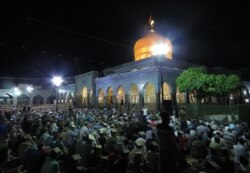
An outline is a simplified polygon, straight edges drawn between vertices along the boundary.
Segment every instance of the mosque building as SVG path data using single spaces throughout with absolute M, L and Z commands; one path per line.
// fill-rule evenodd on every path
M 185 62 L 174 59 L 173 54 L 173 47 L 170 40 L 156 32 L 154 28 L 154 21 L 151 17 L 149 21 L 150 26 L 150 30 L 144 37 L 137 40 L 134 46 L 134 61 L 109 68 L 103 70 L 104 77 L 99 77 L 99 73 L 96 71 L 92 71 L 75 76 L 75 83 L 73 84 L 61 86 L 59 88 L 59 103 L 74 103 L 74 106 L 83 108 L 98 107 L 106 107 L 115 108 L 120 111 L 131 111 L 146 108 L 151 111 L 155 112 L 163 108 L 169 109 L 173 106 L 190 102 L 192 95 L 188 95 L 188 93 L 180 93 L 176 84 L 176 79 L 182 72 L 184 70 L 190 67 L 198 67 L 198 65 Z M 2 98 L 4 103 L 21 104 L 21 103 L 30 104 L 48 104 L 53 103 L 56 97 L 54 89 L 46 90 L 38 90 L 33 91 L 30 95 L 24 94 L 22 101 L 19 97 L 11 96 L 6 102 L 6 98 Z M 246 93 L 246 98 L 249 98 L 250 83 L 245 81 L 246 89 L 243 93 Z M 6 90 L 1 90 L 0 93 L 11 93 Z
M 97 72 L 91 72 L 84 74 L 75 77 L 76 85 L 76 99 L 78 103 L 82 104 L 83 107 L 88 107 L 94 105 L 102 107 L 115 107 L 119 110 L 137 110 L 145 107 L 150 110 L 155 111 L 161 109 L 161 105 L 180 103 L 185 103 L 185 94 L 179 92 L 176 87 L 175 80 L 182 71 L 184 69 L 192 65 L 190 64 L 179 62 L 172 59 L 172 53 L 173 49 L 171 41 L 167 38 L 157 33 L 154 29 L 154 20 L 150 19 L 150 31 L 142 38 L 136 41 L 134 48 L 134 61 L 110 68 L 104 70 L 104 77 L 98 78 L 97 76 Z

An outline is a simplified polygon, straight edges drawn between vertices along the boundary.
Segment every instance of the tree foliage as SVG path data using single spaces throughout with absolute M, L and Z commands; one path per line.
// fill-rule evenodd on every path
M 181 92 L 187 91 L 192 94 L 199 100 L 202 98 L 209 96 L 222 96 L 230 93 L 235 91 L 237 89 L 242 86 L 240 78 L 236 75 L 232 74 L 228 76 L 227 76 L 223 74 L 221 75 L 209 74 L 202 68 L 195 68 L 191 67 L 181 73 L 179 77 L 177 78 L 176 82 L 178 87 Z

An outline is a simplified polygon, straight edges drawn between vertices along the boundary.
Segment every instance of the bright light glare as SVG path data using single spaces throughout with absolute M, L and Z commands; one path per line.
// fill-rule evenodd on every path
M 66 91 L 62 89 L 59 89 L 58 92 L 61 93 L 66 93 Z
M 56 86 L 58 87 L 62 84 L 63 80 L 61 76 L 54 76 L 52 79 L 52 83 Z
M 246 103 L 249 103 L 249 99 L 247 97 L 245 100 Z
M 230 95 L 229 99 L 230 97 L 230 100 L 232 100 L 234 99 L 233 95 Z
M 28 93 L 30 93 L 35 89 L 31 86 L 27 86 L 26 91 L 27 89 Z
M 166 54 L 169 50 L 169 46 L 165 44 L 157 44 L 153 46 L 152 49 L 152 54 L 155 55 L 159 55 Z
M 246 89 L 245 91 L 244 89 L 243 94 L 246 95 L 247 93 Z
M 16 87 L 15 86 L 14 91 L 15 95 L 19 96 L 20 94 L 21 96 L 21 91 Z

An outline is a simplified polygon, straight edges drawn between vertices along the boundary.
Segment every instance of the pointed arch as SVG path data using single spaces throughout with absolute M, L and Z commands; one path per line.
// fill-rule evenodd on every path
M 163 85 L 163 100 L 171 100 L 172 99 L 171 96 L 171 92 L 169 84 L 166 82 L 164 82 Z M 162 95 L 160 98 L 162 99 Z M 162 90 L 161 91 L 162 93 Z
M 54 95 L 50 95 L 47 99 L 47 104 L 54 104 L 55 100 L 56 100 L 56 96 Z
M 145 84 L 143 92 L 144 94 L 144 104 L 148 109 L 155 110 L 156 98 L 156 92 L 155 88 L 156 88 L 154 84 L 149 82 Z
M 125 96 L 125 90 L 123 86 L 119 86 L 121 87 L 118 87 L 116 95 L 117 99 L 117 104 L 119 112 L 123 112 L 125 109 L 125 101 L 126 103 Z
M 86 86 L 84 86 L 82 90 L 82 105 L 84 108 L 88 107 L 88 90 Z
M 117 103 L 120 104 L 124 104 L 125 102 L 125 91 L 124 87 L 120 86 L 119 88 L 118 86 L 116 97 L 117 95 Z
M 104 106 L 105 97 L 104 92 L 104 90 L 100 88 L 98 92 L 98 102 L 99 106 L 102 106 L 100 107 Z
M 33 97 L 33 102 L 32 100 L 33 105 L 40 105 L 44 103 L 44 99 L 43 96 L 39 95 L 37 95 Z
M 88 94 L 88 99 L 89 101 L 88 102 L 90 107 L 92 107 L 94 105 L 93 98 L 94 94 L 93 96 L 93 90 L 91 89 L 89 89 Z
M 112 87 L 109 87 L 107 90 L 107 97 L 106 102 L 107 100 L 107 106 L 108 106 L 112 107 L 114 103 L 114 98 L 113 97 L 114 95 Z
M 139 90 L 137 85 L 136 84 L 132 84 L 130 87 L 130 103 L 133 104 L 138 104 L 139 102 Z
M 29 103 L 29 97 L 27 95 L 23 94 L 17 97 L 17 104 L 20 105 L 28 105 Z

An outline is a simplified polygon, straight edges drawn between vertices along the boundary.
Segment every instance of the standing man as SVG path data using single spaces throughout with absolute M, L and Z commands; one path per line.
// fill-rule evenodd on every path
M 188 127 L 187 122 L 187 116 L 186 111 L 184 106 L 182 106 L 180 112 L 179 113 L 179 117 L 181 124 L 181 130 L 183 131 Z
M 160 173 L 165 173 L 169 172 L 174 173 L 176 172 L 177 154 L 178 150 L 177 151 L 176 138 L 174 132 L 174 130 L 169 126 L 170 118 L 170 113 L 165 111 L 161 111 L 160 115 L 162 120 L 162 123 L 157 125 L 157 133 L 159 142 L 160 150 Z

